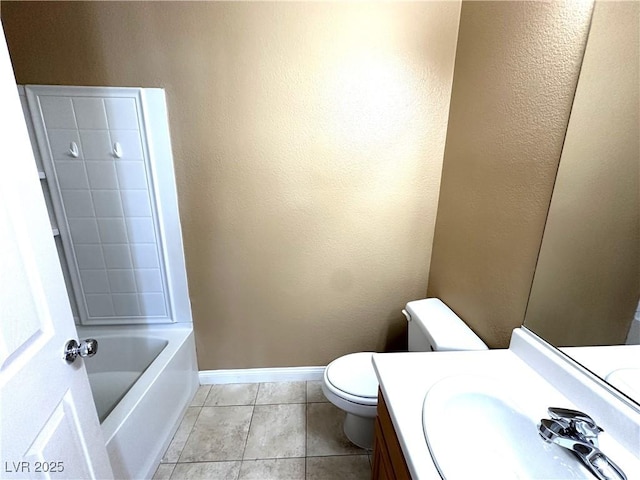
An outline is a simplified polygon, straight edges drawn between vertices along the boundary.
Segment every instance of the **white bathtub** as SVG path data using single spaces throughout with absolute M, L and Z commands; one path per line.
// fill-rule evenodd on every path
M 94 338 L 98 340 L 98 353 L 85 361 L 107 449 L 116 479 L 140 479 L 151 478 L 198 386 L 198 380 L 193 332 L 190 324 L 78 327 L 78 333 L 81 339 Z

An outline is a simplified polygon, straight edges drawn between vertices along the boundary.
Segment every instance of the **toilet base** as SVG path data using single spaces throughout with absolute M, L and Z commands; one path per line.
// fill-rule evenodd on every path
M 357 446 L 366 449 L 371 450 L 373 447 L 374 435 L 374 429 L 375 417 L 361 417 L 347 412 L 343 428 L 345 434 L 348 439 Z

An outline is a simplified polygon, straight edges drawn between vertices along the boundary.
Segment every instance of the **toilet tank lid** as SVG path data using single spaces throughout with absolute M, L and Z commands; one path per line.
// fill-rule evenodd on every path
M 416 323 L 428 339 L 435 351 L 443 351 L 488 350 L 486 344 L 445 304 L 439 298 L 429 298 L 407 303 L 406 309 L 410 316 L 412 322 Z

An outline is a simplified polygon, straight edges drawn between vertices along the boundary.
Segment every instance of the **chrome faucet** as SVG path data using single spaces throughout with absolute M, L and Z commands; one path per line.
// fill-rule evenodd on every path
M 628 480 L 622 471 L 611 459 L 601 452 L 598 446 L 598 434 L 603 431 L 590 416 L 580 411 L 551 407 L 547 410 L 552 419 L 541 419 L 538 429 L 540 435 L 546 442 L 556 444 L 570 451 L 582 461 L 599 480 Z
M 565 432 L 572 434 L 574 436 L 579 435 L 593 445 L 598 448 L 598 434 L 604 431 L 595 422 L 591 417 L 580 411 L 562 408 L 553 407 L 549 407 L 548 412 L 552 419 L 558 422 L 565 428 Z

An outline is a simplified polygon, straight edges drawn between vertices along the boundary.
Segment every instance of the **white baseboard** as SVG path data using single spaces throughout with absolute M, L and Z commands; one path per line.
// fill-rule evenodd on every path
M 281 382 L 298 381 L 317 381 L 323 379 L 325 366 L 310 366 L 308 367 L 287 367 L 265 368 L 235 369 L 208 370 L 199 372 L 200 385 L 216 384 L 247 383 Z

